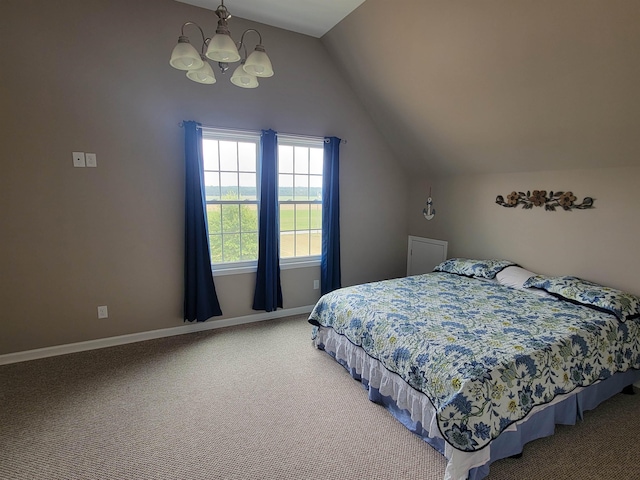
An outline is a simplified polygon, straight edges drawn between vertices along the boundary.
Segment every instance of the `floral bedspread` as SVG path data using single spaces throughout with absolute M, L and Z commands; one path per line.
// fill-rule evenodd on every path
M 389 370 L 399 375 L 411 386 L 427 395 L 436 409 L 438 426 L 442 435 L 454 448 L 464 451 L 476 451 L 484 447 L 510 424 L 523 418 L 537 405 L 549 402 L 557 395 L 570 392 L 578 386 L 587 386 L 616 372 L 640 367 L 640 319 L 621 322 L 613 315 L 563 301 L 541 297 L 495 283 L 444 273 L 431 273 L 344 288 L 327 294 L 319 300 L 309 318 L 311 324 L 332 328 L 378 360 Z

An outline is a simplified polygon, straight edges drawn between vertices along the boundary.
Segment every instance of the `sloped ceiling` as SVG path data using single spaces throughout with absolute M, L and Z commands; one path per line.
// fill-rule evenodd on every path
M 633 0 L 383 0 L 367 0 L 322 38 L 397 156 L 410 171 L 428 174 L 491 173 L 640 165 L 640 2 Z
M 365 0 L 230 0 L 225 4 L 231 15 L 319 38 L 322 36 Z M 184 3 L 186 3 L 215 11 L 223 0 L 175 0 Z

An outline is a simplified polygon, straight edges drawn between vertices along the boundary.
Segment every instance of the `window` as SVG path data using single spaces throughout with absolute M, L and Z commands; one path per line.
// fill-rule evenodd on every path
M 322 235 L 322 183 L 323 161 L 323 140 L 312 141 L 278 136 L 278 165 L 279 175 L 278 179 L 279 189 L 278 195 L 279 207 L 280 235 L 280 259 L 290 261 L 302 257 L 313 257 L 321 255 Z
M 257 156 L 259 141 L 259 136 L 255 134 L 232 134 L 203 128 L 203 159 L 207 216 L 212 264 L 225 264 L 230 268 L 239 262 L 254 261 L 258 259 L 258 193 Z
M 247 267 L 254 268 L 258 259 L 259 231 L 259 161 L 258 156 L 260 137 L 258 133 L 229 131 L 203 128 L 203 163 L 211 263 L 216 265 L 216 271 L 236 272 Z M 320 260 L 322 240 L 322 199 L 323 139 L 303 139 L 278 135 L 278 200 L 280 231 L 280 256 L 282 264 L 292 264 Z

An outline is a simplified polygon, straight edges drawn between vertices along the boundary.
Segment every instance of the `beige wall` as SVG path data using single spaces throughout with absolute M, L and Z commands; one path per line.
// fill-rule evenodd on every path
M 634 0 L 368 0 L 322 38 L 358 94 L 400 160 L 413 171 L 424 174 L 444 172 L 454 174 L 520 172 L 640 165 L 640 110 L 638 48 L 640 44 L 640 1 Z
M 506 257 L 540 273 L 576 275 L 640 294 L 640 256 L 637 251 L 640 235 L 640 197 L 635 193 L 640 180 L 640 108 L 638 55 L 640 2 L 633 0 L 454 0 L 368 0 L 322 38 L 381 131 L 410 173 L 409 234 L 449 240 L 449 256 Z M 534 189 L 572 190 L 578 197 L 591 196 L 596 199 L 595 210 L 573 212 L 509 209 L 495 205 L 495 196 Z M 431 185 L 437 216 L 428 223 L 421 214 L 428 195 Z
M 437 238 L 449 241 L 448 257 L 493 258 L 506 258 L 538 273 L 553 275 L 573 275 L 640 295 L 640 255 L 637 248 L 640 243 L 640 197 L 634 193 L 640 183 L 640 167 L 613 168 L 462 176 L 417 180 L 412 183 L 409 226 L 410 234 Z M 547 212 L 541 207 L 534 207 L 530 210 L 502 207 L 495 203 L 496 196 L 526 190 L 572 191 L 580 202 L 586 195 L 595 198 L 595 209 Z M 437 216 L 428 223 L 421 214 L 431 180 L 434 184 L 433 195 Z
M 183 131 L 177 126 L 181 120 L 197 120 L 207 125 L 254 129 L 269 128 L 288 133 L 340 136 L 349 142 L 342 148 L 341 183 L 342 272 L 344 285 L 401 275 L 405 268 L 407 179 L 374 127 L 319 40 L 234 18 L 230 24 L 235 37 L 247 27 L 259 27 L 277 74 L 249 92 L 235 87 L 219 74 L 216 86 L 195 85 L 167 64 L 183 21 L 196 20 L 210 33 L 215 29 L 214 13 L 169 0 L 67 0 L 63 2 L 4 0 L 0 3 L 0 29 L 5 46 L 0 54 L 0 125 L 3 137 L 0 148 L 0 354 L 181 325 L 183 290 Z M 215 277 L 224 318 L 251 314 L 254 274 Z M 319 294 L 311 285 L 319 276 L 319 268 L 283 271 L 285 308 L 314 304 Z M 97 152 L 98 169 L 72 169 L 71 151 Z M 109 305 L 110 319 L 96 320 L 97 305 Z

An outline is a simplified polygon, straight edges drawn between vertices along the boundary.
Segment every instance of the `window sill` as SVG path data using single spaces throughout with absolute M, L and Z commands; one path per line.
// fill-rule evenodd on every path
M 252 262 L 247 264 L 226 266 L 214 265 L 211 266 L 214 277 L 252 273 L 256 273 L 257 269 L 257 262 Z M 305 257 L 297 259 L 289 259 L 281 260 L 280 265 L 281 271 L 284 270 L 303 268 L 319 267 L 321 263 L 320 257 Z
M 257 270 L 257 262 L 253 262 L 252 264 L 238 266 L 222 267 L 218 265 L 212 265 L 212 271 L 214 277 L 230 275 L 244 274 L 249 273 L 255 273 Z
M 321 259 L 318 255 L 313 257 L 301 257 L 297 259 L 286 259 L 280 261 L 280 269 L 283 270 L 293 269 L 300 268 L 319 267 L 321 263 Z

